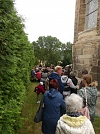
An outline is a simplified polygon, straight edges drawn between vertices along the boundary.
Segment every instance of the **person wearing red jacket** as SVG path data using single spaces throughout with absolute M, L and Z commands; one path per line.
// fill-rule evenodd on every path
M 41 102 L 39 101 L 38 101 L 40 93 L 44 94 L 45 90 L 44 85 L 43 87 L 43 82 L 40 82 L 39 85 L 36 86 L 34 92 L 38 93 L 37 94 L 37 103 Z
M 36 73 L 36 79 L 38 79 L 39 83 L 40 81 L 42 74 L 40 70 L 39 69 Z

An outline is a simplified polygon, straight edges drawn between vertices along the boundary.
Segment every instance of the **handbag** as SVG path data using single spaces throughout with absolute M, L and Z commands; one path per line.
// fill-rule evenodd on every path
M 87 97 L 86 88 L 84 88 L 84 93 L 86 100 L 86 106 L 79 111 L 83 114 L 82 115 L 86 116 L 90 121 L 90 116 L 88 106 L 87 101 Z
M 39 107 L 34 117 L 34 122 L 38 123 L 42 121 L 43 113 L 43 108 L 44 110 L 43 105 L 43 99 L 45 97 L 42 97 L 42 99 L 41 99 Z
M 70 86 L 64 86 L 64 91 L 71 91 L 71 90 Z

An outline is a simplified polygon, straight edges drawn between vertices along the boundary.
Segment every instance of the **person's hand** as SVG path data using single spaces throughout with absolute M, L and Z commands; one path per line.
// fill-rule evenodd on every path
M 76 85 L 76 89 L 79 90 L 79 85 Z
M 67 83 L 68 86 L 70 86 L 70 83 Z

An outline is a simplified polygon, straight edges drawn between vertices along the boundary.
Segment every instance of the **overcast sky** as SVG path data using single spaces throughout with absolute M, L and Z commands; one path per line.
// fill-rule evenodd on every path
M 55 37 L 61 41 L 62 43 L 66 43 L 70 41 L 72 43 L 73 43 L 74 33 L 74 28 L 75 10 L 75 4 L 76 0 L 15 0 L 15 6 L 19 15 L 23 16 L 25 19 L 25 24 L 24 22 L 26 29 L 25 27 L 25 31 L 28 35 L 28 38 L 30 42 L 37 41 L 39 36 L 50 36 Z

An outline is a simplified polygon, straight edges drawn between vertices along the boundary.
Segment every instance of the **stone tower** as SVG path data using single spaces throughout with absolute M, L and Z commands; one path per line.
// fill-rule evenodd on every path
M 87 69 L 90 75 L 91 74 L 94 80 L 98 81 L 98 88 L 100 91 L 100 0 L 76 0 L 75 18 L 74 31 L 74 43 L 72 51 L 73 63 L 73 69 L 77 76 L 78 77 L 80 78 L 81 76 L 81 72 L 83 69 Z

